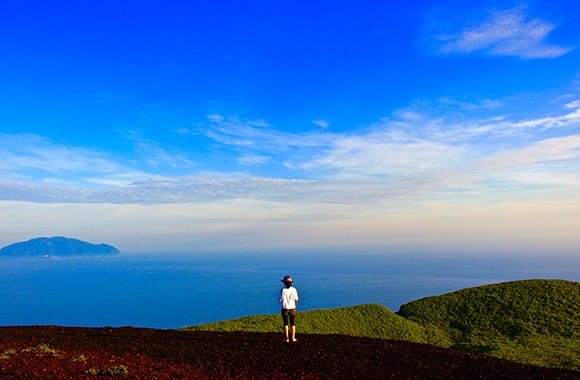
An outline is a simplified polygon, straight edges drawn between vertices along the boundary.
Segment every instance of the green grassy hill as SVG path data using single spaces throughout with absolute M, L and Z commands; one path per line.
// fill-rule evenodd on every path
M 397 314 L 424 326 L 434 326 L 446 332 L 454 342 L 453 347 L 481 353 L 530 364 L 554 366 L 580 370 L 580 283 L 561 280 L 525 280 L 465 289 L 439 296 L 426 298 L 403 305 Z
M 439 296 L 425 298 L 403 305 L 396 314 L 381 305 L 363 305 L 334 309 L 325 309 L 300 312 L 297 321 L 299 333 L 340 334 L 427 343 L 495 356 L 523 363 L 580 370 L 580 283 L 561 280 L 525 280 L 465 289 Z M 281 321 L 278 313 L 246 317 L 185 328 L 190 330 L 281 332 Z
M 446 333 L 435 327 L 421 325 L 407 320 L 381 305 L 372 304 L 332 309 L 324 309 L 300 312 L 298 316 L 297 324 L 300 333 L 319 334 L 338 334 L 410 341 L 424 343 L 430 343 L 447 346 L 452 344 Z M 281 318 L 279 314 L 269 314 L 244 317 L 227 321 L 217 322 L 185 328 L 189 330 L 226 331 L 281 332 Z

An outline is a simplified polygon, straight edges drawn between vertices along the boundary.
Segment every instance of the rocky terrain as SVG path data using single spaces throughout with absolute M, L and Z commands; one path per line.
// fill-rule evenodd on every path
M 213 332 L 149 329 L 128 327 L 116 328 L 88 328 L 45 326 L 26 326 L 22 327 L 0 327 L 0 379 L 160 379 L 388 379 L 580 379 L 580 372 L 524 365 L 495 358 L 409 342 L 337 335 L 313 335 L 299 334 L 297 344 L 284 343 L 281 334 L 269 333 Z

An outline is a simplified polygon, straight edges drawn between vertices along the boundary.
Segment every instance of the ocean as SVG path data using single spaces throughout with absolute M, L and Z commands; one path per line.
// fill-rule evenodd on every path
M 108 326 L 132 326 L 170 329 L 258 314 L 270 314 L 279 312 L 278 293 L 283 275 L 291 275 L 299 292 L 298 311 L 378 303 L 396 312 L 403 303 L 468 287 L 508 281 L 535 278 L 554 278 L 580 281 L 580 258 L 524 257 L 448 257 L 421 255 L 355 254 L 344 253 L 328 254 L 273 253 L 269 254 L 148 255 L 124 254 L 119 256 L 51 259 L 36 258 L 0 259 L 0 325 L 48 325 L 97 327 Z

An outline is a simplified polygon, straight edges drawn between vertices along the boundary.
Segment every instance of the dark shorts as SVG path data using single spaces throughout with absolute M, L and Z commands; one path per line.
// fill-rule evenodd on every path
M 285 326 L 295 326 L 295 323 L 296 309 L 281 309 L 281 314 L 283 319 L 284 325 Z

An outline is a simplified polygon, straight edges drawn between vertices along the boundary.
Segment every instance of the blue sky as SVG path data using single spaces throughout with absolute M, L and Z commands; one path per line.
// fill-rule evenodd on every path
M 373 248 L 389 252 L 470 252 L 578 255 L 580 213 L 580 11 L 574 1 L 421 1 L 410 4 L 390 1 L 248 1 L 227 3 L 192 1 L 20 1 L 0 4 L 1 89 L 0 98 L 0 246 L 38 236 L 61 235 L 114 244 L 124 252 L 187 252 L 304 249 L 320 250 Z

